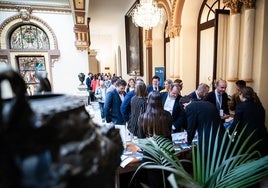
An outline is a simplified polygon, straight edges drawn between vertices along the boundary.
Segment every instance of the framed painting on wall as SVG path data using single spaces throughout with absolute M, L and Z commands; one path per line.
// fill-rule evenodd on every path
M 142 52 L 143 48 L 142 41 L 142 28 L 140 27 L 135 26 L 135 25 L 132 21 L 131 13 L 134 7 L 135 7 L 137 3 L 136 1 L 125 16 L 125 26 L 126 42 L 126 46 L 127 66 L 127 74 L 130 75 L 143 76 L 143 56 Z

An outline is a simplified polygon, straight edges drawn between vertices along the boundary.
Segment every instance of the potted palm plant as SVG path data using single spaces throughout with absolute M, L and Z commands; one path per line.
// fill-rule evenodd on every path
M 254 132 L 240 145 L 239 142 L 241 142 L 239 136 L 235 143 L 233 141 L 236 133 L 230 135 L 226 132 L 222 140 L 218 140 L 218 135 L 214 141 L 210 135 L 209 143 L 214 143 L 212 148 L 210 144 L 206 150 L 204 144 L 199 144 L 195 147 L 192 147 L 192 159 L 190 162 L 192 163 L 192 173 L 187 172 L 184 168 L 183 163 L 188 161 L 179 159 L 176 152 L 174 152 L 174 144 L 168 139 L 158 136 L 143 139 L 139 139 L 134 143 L 149 155 L 145 155 L 146 161 L 142 163 L 136 171 L 134 175 L 142 168 L 151 169 L 159 169 L 170 172 L 171 174 L 168 179 L 173 188 L 180 186 L 187 187 L 235 187 L 233 188 L 242 187 L 247 187 L 255 184 L 268 175 L 268 156 L 260 157 L 259 152 L 254 150 L 255 143 L 248 148 L 247 144 Z M 201 142 L 205 143 L 204 138 Z M 211 156 L 209 157 L 203 157 L 205 156 Z M 242 136 L 244 129 L 241 134 Z

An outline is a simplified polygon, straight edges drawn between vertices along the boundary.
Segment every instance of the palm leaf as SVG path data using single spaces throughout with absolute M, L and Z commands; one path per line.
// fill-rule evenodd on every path
M 142 168 L 163 170 L 171 172 L 172 174 L 169 178 L 173 187 L 178 187 L 174 185 L 181 185 L 184 187 L 235 187 L 233 188 L 242 187 L 246 187 L 254 184 L 258 182 L 264 177 L 268 176 L 268 156 L 261 158 L 259 152 L 253 150 L 259 141 L 254 143 L 248 147 L 248 143 L 250 142 L 251 138 L 255 132 L 252 132 L 242 143 L 241 136 L 245 131 L 245 127 L 234 143 L 235 133 L 229 135 L 226 131 L 221 141 L 219 138 L 220 130 L 218 129 L 215 139 L 212 138 L 212 128 L 209 137 L 209 142 L 208 146 L 205 146 L 205 131 L 203 131 L 203 135 L 202 146 L 197 145 L 196 147 L 192 147 L 192 157 L 193 175 L 189 174 L 181 164 L 187 160 L 179 160 L 174 151 L 174 145 L 170 140 L 160 136 L 156 136 L 144 139 L 138 139 L 136 145 L 149 155 L 144 155 L 144 158 L 148 161 L 143 163 L 137 170 L 135 174 Z M 214 147 L 212 149 L 212 142 L 214 143 Z M 205 147 L 208 147 L 207 151 Z

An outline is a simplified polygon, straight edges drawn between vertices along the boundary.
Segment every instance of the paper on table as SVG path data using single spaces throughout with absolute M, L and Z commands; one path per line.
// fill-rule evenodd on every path
M 135 157 L 131 157 L 124 155 L 121 156 L 121 161 L 120 165 L 123 169 L 127 164 L 131 163 L 134 158 Z

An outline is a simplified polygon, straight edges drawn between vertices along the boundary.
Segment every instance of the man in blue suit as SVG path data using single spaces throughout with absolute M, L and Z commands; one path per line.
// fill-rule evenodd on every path
M 163 92 L 162 95 L 162 103 L 164 107 L 165 110 L 169 111 L 172 116 L 173 120 L 173 131 L 175 132 L 179 132 L 184 131 L 182 130 L 186 128 L 185 126 L 186 124 L 184 112 L 181 108 L 179 103 L 180 97 L 181 99 L 180 91 L 181 87 L 179 85 L 175 84 L 173 84 L 169 90 L 168 92 Z
M 148 95 L 151 91 L 155 90 L 160 92 L 163 88 L 164 87 L 159 86 L 160 78 L 160 77 L 156 75 L 152 77 L 152 85 L 149 85 L 147 88 Z
M 113 90 L 107 93 L 104 105 L 104 112 L 106 120 L 107 124 L 108 123 L 112 122 L 113 124 L 122 125 L 125 123 L 125 122 L 121 114 L 120 109 L 121 104 L 124 99 L 125 93 L 125 88 L 127 84 L 126 81 L 121 79 L 116 82 L 116 88 Z

